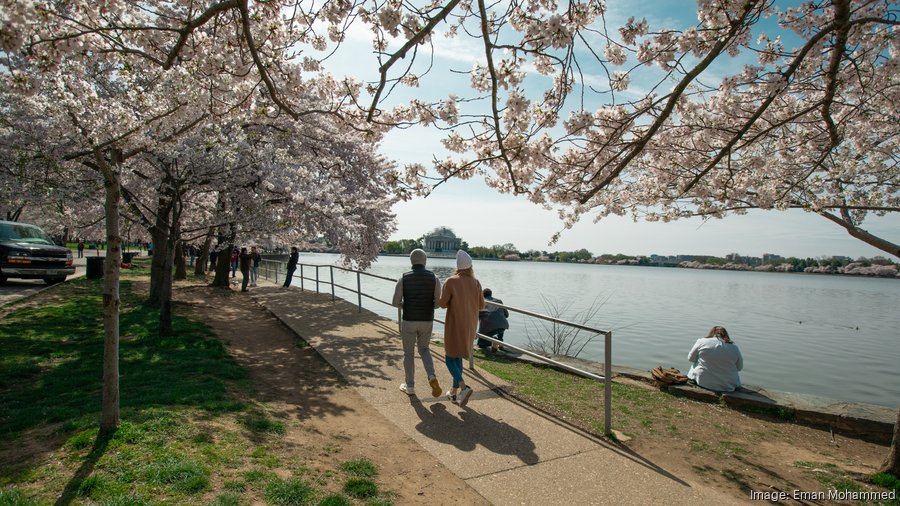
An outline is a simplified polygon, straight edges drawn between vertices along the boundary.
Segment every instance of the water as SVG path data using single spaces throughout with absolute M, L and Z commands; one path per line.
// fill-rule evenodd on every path
M 595 304 L 600 308 L 589 325 L 613 331 L 613 364 L 647 369 L 660 365 L 688 370 L 687 354 L 696 339 L 704 336 L 714 324 L 726 327 L 744 355 L 742 382 L 775 390 L 813 394 L 840 400 L 871 403 L 895 408 L 900 400 L 900 310 L 900 280 L 836 276 L 551 263 L 474 261 L 475 276 L 505 304 L 555 316 L 548 303 L 569 309 L 557 316 L 575 321 L 575 314 Z M 522 346 L 539 334 L 535 320 L 513 313 L 504 340 Z M 407 257 L 381 257 L 367 272 L 396 279 L 410 267 Z M 390 302 L 394 283 L 362 276 L 363 291 Z M 427 265 L 443 280 L 452 275 L 455 260 L 430 258 Z M 579 357 L 590 360 L 603 361 L 603 336 L 588 344 Z M 397 319 L 396 309 L 364 298 L 364 307 L 388 318 Z M 337 255 L 301 254 L 302 264 L 336 264 Z M 356 287 L 356 275 L 335 274 L 337 283 Z M 357 295 L 338 289 L 337 294 L 355 303 Z M 319 269 L 322 280 L 329 278 L 328 269 Z M 306 277 L 315 277 L 314 271 L 305 270 Z M 436 317 L 443 319 L 442 309 Z

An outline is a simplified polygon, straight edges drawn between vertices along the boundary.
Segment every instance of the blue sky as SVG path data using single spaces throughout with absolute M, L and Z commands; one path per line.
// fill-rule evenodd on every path
M 594 224 L 590 218 L 563 233 L 557 245 L 548 245 L 552 235 L 563 228 L 557 214 L 530 203 L 523 198 L 498 193 L 477 179 L 467 181 L 454 180 L 442 185 L 428 197 L 397 204 L 394 208 L 398 229 L 391 239 L 417 238 L 437 226 L 448 226 L 471 245 L 515 244 L 520 250 L 571 250 L 586 248 L 593 253 L 656 254 L 705 254 L 721 256 L 730 253 L 758 256 L 767 253 L 803 257 L 842 255 L 851 257 L 885 255 L 879 250 L 849 236 L 843 229 L 819 216 L 801 211 L 755 211 L 746 215 L 707 220 L 694 219 L 665 223 L 634 222 L 629 218 L 607 217 Z M 461 96 L 469 96 L 468 77 L 450 71 L 468 71 L 483 55 L 483 50 L 472 40 L 462 37 L 450 40 L 435 36 L 434 69 L 422 81 L 420 88 L 409 90 L 399 87 L 386 103 L 398 103 L 413 97 L 429 100 L 455 93 Z M 610 28 L 620 26 L 631 15 L 648 17 L 651 27 L 683 28 L 696 23 L 695 3 L 682 0 L 628 0 L 608 3 L 607 23 Z M 380 151 L 400 164 L 421 163 L 428 166 L 434 156 L 444 157 L 440 131 L 418 127 L 389 133 Z M 371 57 L 369 66 L 359 55 L 372 52 L 363 33 L 356 32 L 326 65 L 336 75 L 353 75 L 364 80 L 374 80 L 378 63 Z M 873 217 L 866 221 L 864 228 L 895 242 L 900 241 L 900 216 Z M 744 61 L 740 58 L 721 61 L 702 80 L 708 83 L 728 73 Z M 547 84 L 529 76 L 525 87 L 541 89 Z M 632 58 L 624 67 L 634 64 Z M 632 83 L 643 82 L 633 77 Z

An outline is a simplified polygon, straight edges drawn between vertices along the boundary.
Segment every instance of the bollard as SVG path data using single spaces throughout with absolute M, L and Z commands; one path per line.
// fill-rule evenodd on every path
M 329 266 L 331 285 L 332 302 L 336 301 L 335 300 L 335 292 L 334 279 L 334 275 L 333 266 Z

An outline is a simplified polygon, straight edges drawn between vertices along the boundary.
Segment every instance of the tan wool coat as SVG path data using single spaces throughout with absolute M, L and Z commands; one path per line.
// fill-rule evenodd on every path
M 472 276 L 455 274 L 445 282 L 439 302 L 440 307 L 447 309 L 444 337 L 445 353 L 447 357 L 458 358 L 467 358 L 472 348 L 479 319 L 479 311 L 485 307 L 485 303 L 480 282 Z

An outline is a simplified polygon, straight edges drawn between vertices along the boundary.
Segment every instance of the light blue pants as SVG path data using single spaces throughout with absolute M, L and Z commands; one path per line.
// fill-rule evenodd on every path
M 433 321 L 404 321 L 401 321 L 401 336 L 404 354 L 404 362 L 405 382 L 408 387 L 414 387 L 415 381 L 415 366 L 414 361 L 416 348 L 417 348 L 427 377 L 435 376 L 435 371 L 429 345 L 432 334 L 433 326 Z
M 453 378 L 452 388 L 457 389 L 463 380 L 463 359 L 458 357 L 445 357 L 445 362 L 449 371 Z

